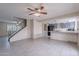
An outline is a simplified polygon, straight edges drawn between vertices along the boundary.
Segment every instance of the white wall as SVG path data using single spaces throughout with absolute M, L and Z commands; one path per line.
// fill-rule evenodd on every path
M 33 36 L 34 40 L 36 38 L 42 37 L 42 23 L 35 20 L 34 19 L 33 28 Z
M 27 26 L 15 35 L 9 40 L 14 41 L 25 39 L 31 38 L 31 30 L 30 32 L 31 28 L 30 25 L 31 27 L 30 20 L 27 20 Z

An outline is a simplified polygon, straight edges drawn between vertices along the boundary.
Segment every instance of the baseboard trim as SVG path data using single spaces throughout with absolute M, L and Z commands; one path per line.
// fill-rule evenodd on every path
M 56 40 L 66 42 L 76 43 L 78 42 L 73 41 L 63 40 L 53 39 L 49 39 L 52 40 Z
M 27 38 L 19 40 L 11 41 L 9 42 L 16 42 L 17 41 L 28 40 L 33 38 Z

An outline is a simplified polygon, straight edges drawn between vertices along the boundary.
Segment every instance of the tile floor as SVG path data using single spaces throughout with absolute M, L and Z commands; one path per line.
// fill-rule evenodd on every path
M 61 41 L 46 39 L 36 39 L 38 40 L 34 39 L 36 40 L 28 39 L 29 40 L 26 39 L 24 40 L 22 40 L 10 43 L 11 45 L 9 49 L 4 49 L 0 50 L 0 55 L 3 56 L 78 56 L 79 55 L 78 50 L 77 44 L 75 43 Z

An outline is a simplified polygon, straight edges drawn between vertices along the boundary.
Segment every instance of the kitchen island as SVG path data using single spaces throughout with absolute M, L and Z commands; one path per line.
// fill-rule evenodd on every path
M 50 39 L 60 40 L 65 41 L 73 42 L 78 43 L 79 37 L 79 31 L 51 31 L 51 34 Z

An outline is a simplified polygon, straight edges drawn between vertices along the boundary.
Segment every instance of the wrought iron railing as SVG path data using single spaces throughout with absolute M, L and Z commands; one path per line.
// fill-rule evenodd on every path
M 0 27 L 1 31 L 0 32 L 3 32 L 1 33 L 0 33 L 0 37 L 2 34 L 2 36 L 6 35 L 8 37 L 8 41 L 10 41 L 11 36 L 12 37 L 18 32 L 23 29 L 26 25 L 26 19 L 22 20 L 21 20 L 9 22 L 0 22 L 1 26 Z M 4 30 L 3 31 L 3 29 L 4 29 Z

